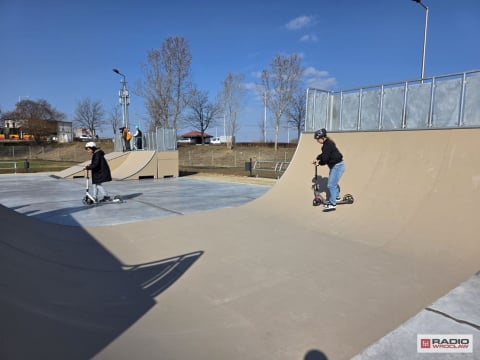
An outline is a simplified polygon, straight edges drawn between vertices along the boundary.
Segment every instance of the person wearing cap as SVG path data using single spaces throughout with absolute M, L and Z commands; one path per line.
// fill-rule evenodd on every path
M 85 144 L 85 148 L 88 152 L 92 154 L 91 163 L 85 167 L 86 170 L 90 170 L 92 174 L 93 194 L 94 198 L 101 202 L 110 200 L 110 197 L 104 188 L 103 189 L 102 183 L 112 181 L 111 172 L 108 163 L 105 158 L 105 154 L 103 150 L 97 147 L 96 142 L 89 142 Z
M 336 208 L 336 204 L 340 199 L 340 188 L 338 184 L 341 177 L 345 171 L 345 167 L 342 154 L 337 147 L 334 141 L 327 136 L 327 132 L 325 128 L 318 130 L 314 133 L 314 138 L 318 143 L 322 145 L 322 151 L 313 162 L 313 164 L 326 165 L 329 167 L 329 173 L 328 184 L 329 196 L 328 200 L 324 206 L 325 210 L 332 210 Z

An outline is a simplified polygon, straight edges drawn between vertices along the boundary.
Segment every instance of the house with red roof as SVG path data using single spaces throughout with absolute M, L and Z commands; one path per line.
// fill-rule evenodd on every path
M 178 140 L 179 143 L 198 144 L 206 143 L 205 144 L 211 143 L 210 142 L 210 140 L 213 136 L 205 132 L 203 134 L 203 143 L 202 141 L 202 133 L 198 131 L 191 131 L 181 135 L 181 136 Z

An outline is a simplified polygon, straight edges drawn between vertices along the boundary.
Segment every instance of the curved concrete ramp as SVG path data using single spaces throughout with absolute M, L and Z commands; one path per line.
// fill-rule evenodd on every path
M 178 176 L 178 152 L 137 151 L 130 151 L 127 158 L 119 167 L 112 170 L 112 178 L 115 180 L 136 180 L 148 178 L 155 178 L 169 176 Z M 167 164 L 169 165 L 165 168 L 163 165 Z
M 112 170 L 112 178 L 115 180 L 124 180 L 132 178 L 138 179 L 139 176 L 142 176 L 141 171 L 145 177 L 146 176 L 156 178 L 156 164 L 154 160 L 155 151 L 132 151 L 128 152 L 128 156 L 125 162 L 122 163 L 122 166 Z
M 2 312 L 1 339 L 8 339 L 0 347 L 0 356 L 35 350 L 36 358 L 56 358 L 57 347 L 51 347 L 50 328 L 60 344 L 65 340 L 68 347 L 61 355 L 65 358 L 126 359 L 281 359 L 304 359 L 313 354 L 332 360 L 349 359 L 477 272 L 480 258 L 478 208 L 480 200 L 480 129 L 442 130 L 331 134 L 345 156 L 347 170 L 341 182 L 343 193 L 353 193 L 355 204 L 339 206 L 335 212 L 325 213 L 312 205 L 311 181 L 313 174 L 312 160 L 321 149 L 310 134 L 303 135 L 292 163 L 274 188 L 261 198 L 241 207 L 114 226 L 78 229 L 37 222 L 2 208 L 1 214 L 11 226 L 3 230 L 1 243 L 2 269 L 0 273 Z M 151 286 L 177 268 L 174 264 L 164 271 L 154 268 L 133 279 L 123 277 L 123 264 L 137 264 L 128 269 L 141 269 L 162 259 L 173 259 L 181 263 L 184 256 L 193 257 L 164 292 Z M 106 335 L 89 337 L 89 329 L 94 334 L 104 330 Z M 35 332 L 27 331 L 33 319 Z M 412 334 L 412 346 L 416 347 L 416 334 Z M 92 289 L 88 283 L 98 277 Z M 319 173 L 327 177 L 325 168 Z
M 147 178 L 178 177 L 178 151 L 163 152 L 151 151 L 131 151 L 129 152 L 114 152 L 106 154 L 105 157 L 109 164 L 111 171 L 113 180 L 137 180 Z M 84 169 L 86 165 L 90 164 L 90 160 L 56 173 L 54 175 L 62 178 L 66 178 L 70 179 L 80 177 L 84 178 Z
M 91 161 L 89 160 L 79 164 L 55 173 L 56 176 L 69 179 L 80 177 L 84 177 L 84 169 Z M 105 157 L 112 171 L 119 167 L 123 162 L 127 159 L 128 153 L 122 152 L 114 152 L 105 154 Z

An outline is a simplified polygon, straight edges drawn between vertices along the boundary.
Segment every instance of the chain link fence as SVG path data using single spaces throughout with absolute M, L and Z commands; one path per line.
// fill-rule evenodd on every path
M 226 150 L 220 151 L 216 150 L 198 151 L 195 145 L 193 150 L 179 150 L 179 166 L 192 167 L 222 167 L 226 168 L 230 167 L 237 168 L 244 168 L 246 162 L 255 161 L 289 162 L 293 156 L 296 148 L 292 148 L 275 151 L 267 149 L 257 149 L 247 150 L 249 149 L 233 150 L 230 151 Z
M 28 159 L 33 160 L 68 161 L 69 162 L 83 162 L 91 159 L 91 155 L 86 152 L 84 148 L 84 143 L 79 143 L 76 147 L 71 144 L 45 145 L 21 145 L 11 144 L 0 146 L 0 160 L 7 161 Z M 105 152 L 110 152 L 113 148 L 111 142 L 100 145 Z

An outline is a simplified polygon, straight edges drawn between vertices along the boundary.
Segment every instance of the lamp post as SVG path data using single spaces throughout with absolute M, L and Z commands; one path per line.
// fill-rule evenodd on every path
M 122 82 L 122 88 L 119 92 L 119 101 L 122 106 L 122 112 L 123 126 L 128 128 L 128 107 L 130 103 L 129 93 L 128 92 L 126 83 L 127 84 L 125 75 L 121 73 L 118 69 L 113 69 L 113 73 L 114 72 L 122 76 L 121 84 Z
M 265 89 L 264 91 L 264 120 L 263 129 L 264 143 L 268 142 L 267 141 L 267 94 Z
M 411 0 L 417 3 L 425 9 L 425 17 L 424 30 L 423 51 L 422 56 L 421 75 L 421 79 L 423 83 L 424 75 L 425 64 L 426 50 L 427 35 L 428 21 L 428 16 L 429 8 L 420 0 Z

